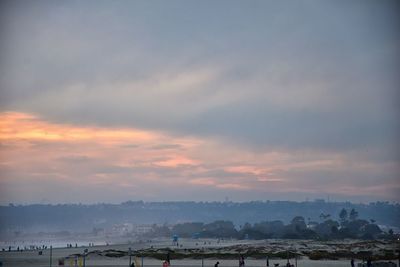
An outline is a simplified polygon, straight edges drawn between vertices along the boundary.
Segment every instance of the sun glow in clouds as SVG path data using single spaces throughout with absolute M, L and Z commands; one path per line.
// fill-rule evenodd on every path
M 24 113 L 7 112 L 0 115 L 0 140 L 32 140 L 55 141 L 69 142 L 88 141 L 88 140 L 108 143 L 139 142 L 148 142 L 160 138 L 160 136 L 149 132 L 133 129 L 122 129 L 112 130 L 99 128 L 81 127 L 48 123 L 40 120 L 36 117 L 32 115 Z
M 177 190 L 171 190 L 171 195 L 166 195 L 165 189 L 178 186 L 180 190 L 199 199 L 210 198 L 216 192 L 241 192 L 254 194 L 258 198 L 264 194 L 274 193 L 335 193 L 316 183 L 311 174 L 320 173 L 325 175 L 327 184 L 338 182 L 331 179 L 331 173 L 347 173 L 345 162 L 353 160 L 344 154 L 309 153 L 306 157 L 287 151 L 248 151 L 236 148 L 215 139 L 176 136 L 160 132 L 131 128 L 108 128 L 51 123 L 31 114 L 12 112 L 0 113 L 0 165 L 2 201 L 23 196 L 25 201 L 40 201 L 42 194 L 56 202 L 70 202 L 71 198 L 80 197 L 87 201 L 95 201 L 99 195 L 110 201 L 137 198 L 160 199 L 178 194 Z M 378 192 L 373 184 L 358 188 L 357 194 L 364 192 L 378 194 L 385 189 L 380 187 Z M 352 194 L 350 189 L 356 186 L 342 179 L 341 186 L 346 194 Z M 365 171 L 366 164 L 359 164 L 359 171 Z M 380 166 L 371 166 L 374 170 Z

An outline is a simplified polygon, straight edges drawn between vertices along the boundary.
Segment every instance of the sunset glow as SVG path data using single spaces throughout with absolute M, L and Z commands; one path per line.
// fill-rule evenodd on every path
M 108 1 L 94 4 L 90 1 L 65 2 L 16 0 L 1 2 L 0 77 L 0 204 L 19 203 L 121 202 L 128 200 L 164 201 L 169 200 L 221 201 L 227 197 L 234 201 L 327 199 L 358 202 L 383 201 L 400 201 L 399 104 L 398 60 L 399 56 L 398 6 L 396 2 L 364 1 L 313 3 L 306 1 L 263 1 L 213 2 L 211 6 L 203 1 Z
M 47 123 L 39 120 L 33 115 L 22 113 L 9 112 L 0 114 L 0 140 L 37 140 L 50 141 L 75 142 L 88 140 L 100 142 L 111 143 L 138 142 L 148 142 L 158 138 L 156 136 L 149 132 L 132 129 L 124 129 L 112 130 L 86 127 L 84 128 L 80 128 L 72 126 Z
M 27 187 L 23 185 L 39 183 L 46 188 L 46 183 L 59 188 L 90 187 L 95 190 L 106 190 L 109 186 L 113 186 L 113 191 L 133 197 L 137 195 L 154 198 L 163 187 L 178 183 L 180 188 L 191 192 L 192 185 L 204 187 L 208 190 L 240 192 L 252 191 L 259 195 L 275 192 L 324 192 L 331 195 L 335 192 L 323 188 L 316 184 L 305 183 L 305 179 L 298 182 L 295 173 L 313 173 L 326 170 L 343 169 L 346 156 L 338 154 L 327 160 L 321 160 L 328 155 L 317 153 L 304 159 L 291 155 L 290 151 L 255 152 L 235 149 L 211 139 L 189 138 L 163 134 L 158 132 L 130 128 L 118 129 L 110 129 L 98 127 L 83 127 L 75 125 L 51 123 L 31 114 L 14 112 L 0 113 L 1 129 L 0 139 L 2 145 L 0 157 L 1 182 L 4 197 L 11 193 L 28 195 L 41 192 L 31 186 Z M 374 184 L 363 189 L 370 194 L 379 194 L 382 188 L 378 189 Z M 352 187 L 346 186 L 340 191 L 352 195 Z M 65 200 L 66 196 L 61 191 L 56 198 L 59 202 Z M 86 194 L 88 201 L 94 201 L 93 195 Z M 210 153 L 214 158 L 209 158 Z M 153 184 L 159 184 L 159 188 Z

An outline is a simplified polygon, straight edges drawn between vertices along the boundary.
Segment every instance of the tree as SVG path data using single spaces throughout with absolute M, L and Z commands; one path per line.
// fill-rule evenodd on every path
M 346 223 L 344 222 L 347 222 L 348 213 L 347 213 L 346 209 L 342 208 L 342 209 L 339 214 L 340 222 L 341 220 L 342 225 Z
M 242 229 L 251 229 L 252 227 L 250 223 L 246 222 L 243 227 Z
M 329 219 L 320 224 L 317 225 L 315 229 L 315 230 L 317 233 L 319 235 L 324 238 L 327 238 L 334 233 L 336 233 L 339 225 L 338 222 Z
M 363 230 L 369 223 L 367 220 L 357 219 L 358 220 L 354 220 L 347 223 L 346 228 L 348 229 L 348 233 L 352 236 L 358 237 L 359 236 L 362 234 Z
M 326 221 L 324 220 L 328 220 L 331 216 L 332 215 L 328 214 L 321 213 L 319 217 L 321 218 L 319 219 Z
M 381 233 L 382 231 L 379 227 L 378 225 L 374 224 L 366 224 L 362 229 L 363 236 L 362 237 L 366 239 L 374 239 L 377 235 Z
M 273 221 L 268 222 L 264 221 L 265 222 L 256 223 L 254 224 L 253 229 L 257 231 L 262 233 L 267 238 L 269 238 L 273 236 L 276 237 L 280 237 L 281 234 L 284 228 L 284 226 L 283 222 L 279 221 Z
M 291 238 L 295 239 L 298 238 L 302 238 L 304 232 L 307 228 L 304 217 L 300 216 L 297 216 L 293 218 L 290 224 L 285 226 L 283 236 L 285 238 Z
M 227 221 L 219 220 L 220 221 L 215 221 L 211 223 L 207 224 L 204 225 L 204 228 L 201 234 L 204 237 L 215 237 L 226 238 L 233 237 L 237 236 L 237 232 L 235 228 L 233 223 L 231 221 Z
M 292 219 L 291 223 L 294 224 L 305 224 L 305 220 L 304 217 L 300 216 L 296 216 Z
M 183 237 L 192 237 L 194 234 L 199 233 L 203 230 L 203 228 L 204 224 L 200 222 L 194 222 L 192 223 L 187 223 L 179 224 L 175 225 L 172 229 L 172 232 L 177 235 Z
M 349 218 L 352 222 L 353 221 L 357 219 L 358 217 L 358 212 L 353 208 L 350 213 Z

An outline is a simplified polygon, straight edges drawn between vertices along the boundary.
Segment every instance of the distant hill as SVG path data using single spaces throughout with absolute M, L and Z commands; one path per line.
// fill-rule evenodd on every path
M 40 204 L 30 205 L 16 205 L 0 206 L 0 233 L 3 234 L 15 231 L 32 232 L 47 231 L 70 231 L 74 232 L 91 231 L 96 227 L 109 227 L 113 225 L 127 222 L 135 224 L 173 224 L 185 222 L 211 222 L 217 220 L 228 220 L 239 226 L 247 222 L 252 223 L 264 221 L 280 220 L 288 224 L 294 216 L 301 215 L 307 220 L 316 221 L 321 220 L 320 214 L 330 214 L 332 219 L 337 219 L 341 208 L 357 210 L 361 218 L 375 220 L 377 224 L 395 227 L 400 227 L 400 203 L 377 202 L 368 204 L 356 204 L 348 202 L 327 202 L 320 200 L 318 201 L 297 202 L 289 201 L 257 201 L 240 203 L 232 202 L 155 202 L 129 201 L 119 204 L 94 204 L 90 205 L 74 204 L 44 205 Z

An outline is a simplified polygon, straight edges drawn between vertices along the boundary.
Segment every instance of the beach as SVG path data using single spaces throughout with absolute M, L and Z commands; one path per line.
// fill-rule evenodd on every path
M 267 266 L 267 256 L 270 266 L 277 264 L 284 267 L 288 261 L 285 255 L 289 255 L 289 260 L 292 265 L 312 267 L 321 266 L 335 267 L 350 266 L 350 258 L 342 257 L 347 250 L 355 255 L 368 252 L 375 256 L 394 253 L 400 248 L 399 243 L 395 242 L 351 240 L 335 241 L 289 240 L 227 240 L 205 239 L 181 239 L 177 244 L 168 239 L 153 239 L 155 240 L 138 241 L 125 244 L 116 244 L 92 246 L 81 246 L 69 248 L 57 248 L 37 250 L 13 251 L 0 251 L 0 259 L 4 266 L 23 267 L 30 266 L 35 267 L 50 266 L 50 257 L 52 259 L 51 266 L 58 266 L 60 260 L 64 260 L 64 266 L 79 266 L 83 266 L 83 260 L 86 266 L 128 266 L 130 259 L 128 251 L 131 247 L 131 261 L 136 262 L 136 266 L 161 266 L 168 253 L 171 253 L 171 266 L 213 266 L 219 260 L 221 267 L 227 266 L 238 266 L 238 258 L 240 254 L 244 254 L 246 261 L 246 266 L 250 267 Z M 310 259 L 310 255 L 315 255 L 316 251 L 323 254 L 320 259 Z M 355 259 L 356 264 L 363 259 Z M 396 262 L 396 255 L 391 261 Z M 323 259 L 327 254 L 329 259 Z M 296 253 L 295 257 L 290 253 Z

